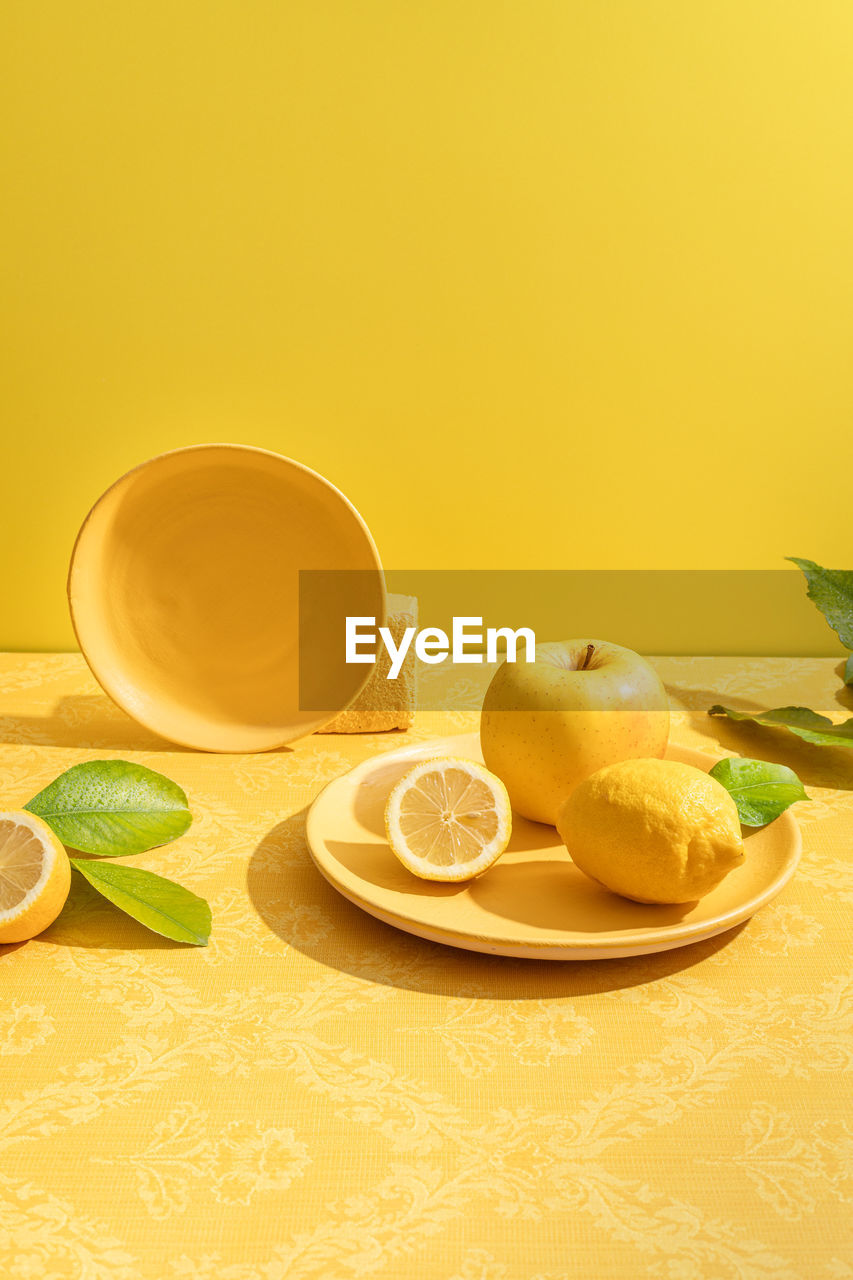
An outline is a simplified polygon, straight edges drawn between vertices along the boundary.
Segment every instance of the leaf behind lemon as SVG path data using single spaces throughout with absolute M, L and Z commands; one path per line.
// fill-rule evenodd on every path
M 772 821 L 794 803 L 810 799 L 794 770 L 784 765 L 740 757 L 722 759 L 710 769 L 709 773 L 727 789 L 736 803 L 741 824 L 751 827 L 761 827 Z
M 807 580 L 807 593 L 846 648 L 853 650 L 853 571 L 825 569 L 811 560 L 794 557 L 786 557 L 800 568 Z
M 805 741 L 819 745 L 830 745 L 853 748 L 853 717 L 836 726 L 829 718 L 804 707 L 789 706 L 766 711 L 742 712 L 717 704 L 709 709 L 708 715 L 725 715 L 736 721 L 753 721 L 763 726 L 785 728 Z
M 207 902 L 176 883 L 146 870 L 86 859 L 70 858 L 71 864 L 98 892 L 123 911 L 154 932 L 173 940 L 199 946 L 207 945 L 211 927 L 211 911 Z

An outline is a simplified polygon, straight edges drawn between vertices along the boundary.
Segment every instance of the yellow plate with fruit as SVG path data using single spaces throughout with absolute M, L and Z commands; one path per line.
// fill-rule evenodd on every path
M 504 853 L 482 874 L 461 882 L 439 882 L 414 876 L 392 852 L 386 834 L 386 808 L 393 789 L 422 760 L 447 756 L 483 764 L 478 733 L 408 747 L 370 759 L 328 785 L 311 806 L 307 824 L 308 847 L 320 872 L 344 897 L 382 921 L 422 938 L 482 953 L 553 960 L 583 960 L 649 954 L 709 939 L 743 922 L 780 892 L 796 869 L 801 851 L 800 829 L 790 810 L 765 827 L 744 833 L 745 860 L 699 901 L 674 906 L 637 903 L 604 889 L 575 867 L 555 828 L 513 814 L 511 839 Z M 713 756 L 670 742 L 666 757 L 707 770 L 715 763 Z

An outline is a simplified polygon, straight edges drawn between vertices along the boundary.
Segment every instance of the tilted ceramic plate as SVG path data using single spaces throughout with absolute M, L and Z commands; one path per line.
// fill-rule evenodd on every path
M 454 755 L 481 761 L 478 735 L 471 734 L 406 748 L 370 759 L 328 785 L 315 801 L 308 815 L 307 838 L 312 857 L 325 878 L 350 901 L 383 921 L 418 936 L 473 951 L 519 957 L 577 960 L 638 955 L 671 949 L 712 937 L 742 922 L 778 894 L 794 872 L 802 849 L 799 828 L 790 810 L 766 827 L 745 835 L 746 861 L 700 902 L 676 907 L 636 904 L 600 888 L 574 867 L 554 828 L 513 815 L 513 834 L 506 853 L 480 878 L 458 885 L 421 881 L 409 873 L 390 850 L 384 834 L 384 807 L 391 788 L 419 759 L 437 755 Z M 707 770 L 715 761 L 700 751 L 671 744 L 668 756 Z
M 73 623 L 80 647 L 98 681 L 115 702 L 145 726 L 171 740 L 198 749 L 225 752 L 252 752 L 274 748 L 320 728 L 355 697 L 371 672 L 368 665 L 341 667 L 327 703 L 314 701 L 304 710 L 300 684 L 300 570 L 318 570 L 334 577 L 333 608 L 370 616 L 385 615 L 385 590 L 378 554 L 365 523 L 343 494 L 317 473 L 276 453 L 238 445 L 212 444 L 182 449 L 155 457 L 122 477 L 95 504 L 80 530 L 72 557 L 67 588 Z M 317 630 L 343 653 L 343 619 L 339 637 L 323 624 Z M 313 609 L 314 621 L 327 622 L 324 614 Z

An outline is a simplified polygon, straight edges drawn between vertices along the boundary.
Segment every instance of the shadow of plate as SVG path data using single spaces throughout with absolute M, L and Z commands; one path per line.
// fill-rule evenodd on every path
M 294 949 L 318 965 L 345 973 L 358 980 L 429 994 L 506 999 L 577 998 L 644 985 L 695 966 L 725 947 L 747 927 L 741 924 L 713 938 L 673 950 L 635 957 L 590 961 L 548 961 L 487 955 L 427 941 L 381 922 L 344 898 L 325 880 L 313 862 L 305 840 L 306 808 L 272 828 L 256 847 L 247 865 L 247 888 L 253 907 L 269 929 Z

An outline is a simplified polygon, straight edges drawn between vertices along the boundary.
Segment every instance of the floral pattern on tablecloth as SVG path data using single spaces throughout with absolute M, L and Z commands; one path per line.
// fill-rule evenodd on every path
M 329 1280 L 363 1276 L 425 1280 L 583 1280 L 646 1275 L 671 1280 L 842 1280 L 852 1276 L 853 1132 L 844 1077 L 853 1060 L 853 988 L 850 953 L 853 751 L 810 747 L 784 733 L 707 718 L 712 701 L 750 708 L 801 702 L 839 718 L 850 713 L 833 659 L 658 659 L 672 699 L 674 737 L 718 755 L 735 752 L 784 760 L 799 771 L 813 799 L 797 809 L 805 840 L 802 866 L 784 893 L 744 926 L 704 943 L 658 955 L 581 964 L 508 960 L 444 948 L 394 931 L 338 897 L 313 868 L 304 838 L 306 808 L 323 785 L 371 754 L 477 726 L 467 710 L 421 713 L 409 734 L 315 737 L 260 757 L 214 756 L 173 748 L 130 720 L 100 692 L 79 655 L 0 655 L 0 803 L 17 808 L 67 766 L 113 755 L 137 760 L 176 779 L 189 794 L 195 822 L 184 839 L 133 861 L 181 881 L 211 901 L 215 925 L 208 949 L 185 948 L 145 931 L 80 883 L 53 928 L 27 945 L 0 947 L 0 1274 L 12 1280 Z

